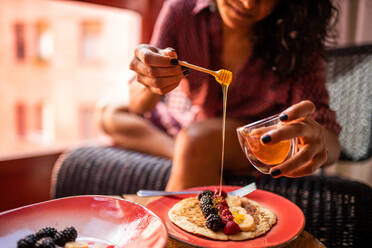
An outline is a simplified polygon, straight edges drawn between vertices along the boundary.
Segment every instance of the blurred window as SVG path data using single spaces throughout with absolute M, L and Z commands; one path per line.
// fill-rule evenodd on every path
M 54 50 L 54 42 L 51 28 L 50 27 L 47 22 L 43 21 L 38 21 L 35 26 L 36 46 L 35 53 L 36 51 L 36 59 L 40 61 L 47 61 L 52 57 Z
M 95 125 L 94 126 L 95 120 L 94 115 L 95 105 L 93 104 L 94 105 L 89 105 L 81 106 L 79 109 L 79 123 L 80 131 L 79 131 L 81 139 L 88 140 L 93 138 L 96 137 L 98 131 Z
M 100 60 L 102 55 L 101 54 L 101 23 L 98 21 L 83 21 L 81 25 L 82 33 L 82 57 L 84 61 L 98 61 Z
M 36 103 L 34 107 L 34 129 L 36 133 L 41 134 L 43 129 L 43 124 L 42 126 L 43 118 L 43 107 L 42 103 Z
M 25 46 L 25 24 L 23 23 L 16 23 L 14 26 L 15 47 L 15 53 L 17 61 L 24 61 L 26 55 Z

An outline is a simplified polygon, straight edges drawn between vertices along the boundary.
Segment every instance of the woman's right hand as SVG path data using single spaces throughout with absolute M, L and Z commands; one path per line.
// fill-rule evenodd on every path
M 146 87 L 152 92 L 159 95 L 163 95 L 169 92 L 178 86 L 185 73 L 178 64 L 177 54 L 173 48 L 160 49 L 146 44 L 140 44 L 135 50 L 135 55 L 130 64 L 130 69 L 136 72 L 137 78 L 137 82 L 141 83 Z

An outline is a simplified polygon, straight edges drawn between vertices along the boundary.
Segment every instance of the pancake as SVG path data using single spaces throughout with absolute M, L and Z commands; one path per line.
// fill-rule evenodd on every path
M 216 240 L 243 240 L 252 239 L 268 232 L 277 220 L 276 215 L 270 210 L 261 206 L 260 204 L 245 197 L 237 199 L 237 197 L 233 197 L 228 196 L 226 200 L 229 206 L 230 211 L 239 211 L 239 213 L 244 213 L 244 219 L 240 225 L 244 225 L 244 230 L 232 235 L 226 235 L 223 231 L 223 229 L 216 231 L 210 229 L 205 225 L 206 220 L 200 208 L 198 198 L 196 197 L 185 198 L 177 203 L 169 210 L 168 215 L 171 221 L 180 228 L 190 233 L 210 238 Z

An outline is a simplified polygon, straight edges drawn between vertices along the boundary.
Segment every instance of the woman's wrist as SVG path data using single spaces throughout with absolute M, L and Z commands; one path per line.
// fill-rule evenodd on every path
M 325 148 L 327 155 L 327 160 L 325 164 L 323 165 L 328 165 L 332 164 L 337 161 L 340 155 L 340 145 L 338 140 L 338 136 L 331 130 L 324 127 L 324 130 Z
M 139 114 L 143 114 L 143 113 L 152 111 L 160 100 L 162 96 L 155 93 L 151 91 L 151 89 L 141 84 L 137 83 L 135 87 L 131 89 L 130 95 L 129 108 L 130 112 Z

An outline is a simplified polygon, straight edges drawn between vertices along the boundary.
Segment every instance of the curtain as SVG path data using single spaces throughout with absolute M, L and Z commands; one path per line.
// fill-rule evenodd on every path
M 371 29 L 372 17 L 372 0 L 339 0 L 335 3 L 339 8 L 339 17 L 338 30 L 339 34 L 338 41 L 338 46 L 345 46 L 357 44 L 361 44 L 372 43 L 372 33 Z

